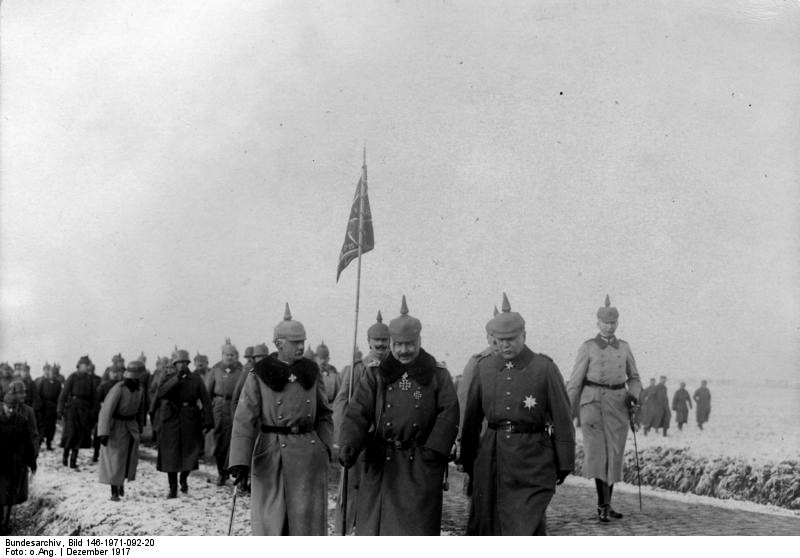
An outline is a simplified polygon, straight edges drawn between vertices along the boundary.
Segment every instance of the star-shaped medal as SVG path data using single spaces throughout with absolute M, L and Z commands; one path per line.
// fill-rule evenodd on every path
M 528 409 L 532 410 L 537 404 L 536 399 L 531 395 L 527 395 L 523 402 L 523 406 Z
M 288 381 L 292 383 L 296 381 L 297 379 L 297 378 L 292 372 L 288 378 Z
M 510 369 L 509 370 L 514 368 L 514 366 L 513 362 L 509 361 L 507 361 L 504 366 L 505 366 L 506 369 Z
M 410 389 L 411 387 L 411 383 L 408 379 L 408 373 L 404 373 L 399 384 L 399 386 L 402 391 L 406 391 Z

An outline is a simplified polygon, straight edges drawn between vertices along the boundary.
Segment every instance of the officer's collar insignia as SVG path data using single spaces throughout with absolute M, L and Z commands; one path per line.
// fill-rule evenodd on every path
M 616 349 L 620 348 L 619 347 L 619 340 L 613 335 L 607 343 L 605 338 L 599 334 L 593 339 L 600 349 L 604 349 L 609 345 Z
M 386 384 L 394 383 L 400 379 L 405 373 L 407 378 L 423 386 L 428 385 L 431 381 L 435 373 L 437 368 L 435 359 L 421 348 L 419 354 L 413 364 L 408 367 L 400 362 L 390 353 L 380 364 L 379 367 L 381 377 Z
M 281 362 L 274 354 L 254 364 L 253 373 L 259 378 L 271 389 L 275 391 L 282 391 L 287 383 L 298 383 L 305 389 L 310 389 L 318 378 L 320 374 L 317 364 L 309 360 L 304 358 L 297 361 L 291 365 Z

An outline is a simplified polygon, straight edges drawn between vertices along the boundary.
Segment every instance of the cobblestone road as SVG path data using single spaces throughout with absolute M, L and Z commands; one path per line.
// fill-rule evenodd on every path
M 642 512 L 639 508 L 637 492 L 615 490 L 613 498 L 614 508 L 626 517 L 603 525 L 596 520 L 596 493 L 593 485 L 589 485 L 581 479 L 570 478 L 558 490 L 550 505 L 547 516 L 549 534 L 559 536 L 610 535 L 800 535 L 800 517 L 790 517 L 737 509 L 730 509 L 714 505 L 678 501 L 646 491 L 642 494 Z M 451 468 L 450 489 L 445 495 L 443 519 L 443 530 L 458 535 L 463 534 L 468 508 L 468 499 L 462 494 L 464 475 Z

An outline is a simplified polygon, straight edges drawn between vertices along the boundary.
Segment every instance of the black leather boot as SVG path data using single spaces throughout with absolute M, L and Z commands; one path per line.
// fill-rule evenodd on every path
M 606 523 L 610 522 L 609 515 L 609 511 L 610 507 L 607 503 L 606 505 L 598 506 L 597 509 L 598 517 L 598 521 L 602 523 Z
M 120 500 L 118 487 L 114 485 L 111 485 L 111 496 L 110 500 L 113 501 L 118 501 Z
M 123 497 L 124 495 L 124 485 L 119 485 L 118 488 L 118 492 L 120 497 Z
M 69 467 L 74 470 L 79 470 L 77 466 L 78 449 L 72 449 L 70 454 L 70 458 Z
M 182 493 L 188 493 L 188 480 L 189 472 L 181 472 L 180 475 L 180 489 Z
M 64 448 L 63 453 L 62 463 L 64 467 L 68 466 L 68 460 L 70 451 L 68 448 Z

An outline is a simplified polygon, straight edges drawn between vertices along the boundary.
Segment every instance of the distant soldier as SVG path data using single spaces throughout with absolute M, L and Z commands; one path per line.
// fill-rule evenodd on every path
M 389 323 L 391 353 L 380 362 L 367 367 L 346 411 L 341 425 L 339 459 L 343 466 L 351 468 L 364 450 L 364 468 L 357 494 L 355 528 L 356 535 L 440 535 L 444 476 L 458 429 L 459 412 L 456 392 L 449 372 L 421 347 L 421 321 L 408 314 L 406 299 L 402 296 L 401 315 Z
M 167 370 L 171 365 L 169 357 L 163 357 L 157 356 L 155 368 L 151 376 L 147 395 L 148 405 L 147 407 L 152 427 L 152 444 L 157 444 L 156 413 L 157 409 L 153 404 L 158 388 Z
M 233 394 L 238 381 L 245 375 L 242 364 L 238 360 L 238 352 L 235 346 L 227 339 L 221 350 L 222 354 L 222 361 L 210 371 L 206 379 L 206 386 L 208 393 L 212 400 L 214 423 L 213 455 L 214 455 L 218 472 L 217 485 L 222 487 L 228 479 L 228 465 L 227 461 L 230 447 L 231 432 L 233 424 L 231 415 Z M 252 359 L 253 347 L 248 347 L 250 354 L 249 359 L 252 366 Z
M 489 330 L 496 343 L 497 353 L 480 360 L 469 386 L 461 445 L 461 461 L 472 488 L 466 535 L 546 535 L 546 510 L 555 492 L 556 484 L 561 484 L 574 467 L 575 438 L 567 392 L 559 369 L 549 357 L 532 351 L 526 344 L 525 321 L 519 313 L 512 311 L 507 297 L 504 292 L 501 311 L 490 323 Z M 488 420 L 487 428 L 481 438 L 483 418 Z
M 637 424 L 644 425 L 650 421 L 653 414 L 654 405 L 651 397 L 655 392 L 656 385 L 655 382 L 655 378 L 651 378 L 647 387 L 642 390 L 639 396 L 639 405 L 635 412 L 635 420 Z
M 60 364 L 54 362 L 53 367 L 53 377 L 62 384 L 62 389 L 66 381 L 66 379 L 60 372 L 61 368 Z
M 239 378 L 233 392 L 231 402 L 231 417 L 235 415 L 236 408 L 243 389 L 247 374 L 242 374 Z M 266 344 L 257 344 L 253 350 L 253 362 L 254 364 L 263 360 L 269 356 L 269 350 Z
M 624 516 L 610 507 L 614 483 L 621 480 L 625 446 L 629 428 L 629 409 L 637 404 L 642 388 L 639 374 L 629 343 L 615 337 L 619 315 L 618 310 L 610 305 L 610 298 L 606 296 L 605 305 L 597 310 L 599 335 L 584 342 L 579 349 L 567 389 L 571 401 L 580 405 L 581 424 L 585 457 L 583 468 L 584 476 L 595 479 L 597 494 L 597 508 L 598 520 L 603 523 L 609 522 L 611 518 L 619 519 Z
M 335 398 L 341 387 L 341 378 L 336 368 L 329 363 L 330 357 L 329 349 L 323 342 L 317 347 L 316 354 L 316 361 L 320 369 L 321 374 L 329 404 L 332 405 Z
M 198 375 L 205 383 L 209 370 L 209 362 L 208 357 L 197 352 L 194 358 L 194 373 Z
M 122 381 L 116 382 L 111 386 L 102 403 L 98 421 L 98 436 L 102 447 L 98 469 L 99 482 L 111 485 L 111 501 L 118 501 L 124 494 L 124 480 L 134 481 L 138 462 L 138 449 L 140 438 L 146 415 L 145 410 L 145 391 L 139 380 L 146 369 L 141 361 L 133 361 L 128 364 Z M 111 371 L 112 377 L 117 371 Z
M 97 407 L 96 392 L 97 386 L 90 371 L 92 367 L 92 362 L 88 356 L 82 356 L 77 363 L 77 371 L 70 374 L 60 395 L 57 409 L 58 417 L 64 419 L 61 443 L 63 450 L 62 464 L 66 466 L 69 457 L 69 467 L 74 470 L 78 470 L 77 461 L 79 449 L 91 447 L 91 437 L 95 411 Z
M 707 387 L 707 380 L 701 380 L 701 387 L 696 390 L 693 395 L 693 398 L 696 404 L 696 417 L 698 426 L 702 431 L 704 423 L 708 422 L 711 408 L 711 395 L 709 390 Z
M 485 324 L 487 347 L 470 357 L 465 366 L 457 386 L 457 392 L 460 411 L 459 432 L 463 434 L 463 425 L 464 415 L 466 408 L 467 395 L 472 379 L 477 371 L 478 363 L 482 360 L 497 353 L 496 342 L 490 330 L 492 319 Z M 495 305 L 494 310 L 493 318 L 499 314 L 497 307 Z
M 313 350 L 312 350 L 310 346 L 307 346 L 304 352 L 303 357 L 309 360 L 316 362 L 316 356 Z
M 25 502 L 28 496 L 28 471 L 35 473 L 37 469 L 38 435 L 35 414 L 32 408 L 24 404 L 26 386 L 20 381 L 16 379 L 7 386 L 0 409 L 0 535 L 6 536 L 11 534 L 11 514 L 13 506 Z
M 25 398 L 23 403 L 29 407 L 34 408 L 38 406 L 35 400 L 37 393 L 35 387 L 35 383 L 30 374 L 30 367 L 25 361 L 20 363 L 15 363 L 14 377 L 22 381 L 25 387 Z
M 256 363 L 253 372 L 247 375 L 235 415 L 230 455 L 231 472 L 238 484 L 251 476 L 251 527 L 253 535 L 327 535 L 327 487 L 332 428 L 331 412 L 316 363 L 302 357 L 306 335 L 304 327 L 299 321 L 293 320 L 287 303 L 283 320 L 274 329 L 274 341 L 278 352 Z
M 52 441 L 55 435 L 58 412 L 58 401 L 62 388 L 61 383 L 54 378 L 54 373 L 53 368 L 47 363 L 43 368 L 44 375 L 38 379 L 35 388 L 37 392 L 37 422 L 39 426 L 40 440 L 38 446 L 40 446 L 42 441 L 46 441 L 46 448 L 48 451 L 52 450 Z
M 158 441 L 157 470 L 168 473 L 169 492 L 167 498 L 177 498 L 178 474 L 180 472 L 180 488 L 183 493 L 188 493 L 188 477 L 191 471 L 199 468 L 198 461 L 202 450 L 204 430 L 209 432 L 213 427 L 213 418 L 210 399 L 203 381 L 189 370 L 190 357 L 186 350 L 176 350 L 172 357 L 171 363 L 174 368 L 168 369 L 158 387 L 150 409 L 157 413 L 154 425 L 158 432 Z
M 672 401 L 672 409 L 676 414 L 676 420 L 679 430 L 682 430 L 682 425 L 688 422 L 688 415 L 689 411 L 692 407 L 692 403 L 691 398 L 688 392 L 685 388 L 685 382 L 680 382 L 680 388 L 674 393 Z
M 6 393 L 11 382 L 13 380 L 14 370 L 7 362 L 0 363 L 0 398 Z
M 96 391 L 97 395 L 97 405 L 101 406 L 107 395 L 115 384 L 122 380 L 123 374 L 126 372 L 120 368 L 121 365 L 118 359 L 113 365 L 107 369 L 107 375 L 106 379 L 102 380 Z M 94 463 L 98 462 L 100 454 L 101 443 L 98 431 L 98 425 L 95 425 L 93 440 L 93 447 L 94 451 L 92 461 Z
M 670 425 L 671 413 L 666 385 L 667 376 L 660 376 L 658 383 L 648 397 L 648 417 L 644 424 L 644 435 L 647 435 L 651 428 L 657 432 L 660 427 L 663 431 L 663 436 L 666 438 L 668 429 Z
M 101 377 L 101 381 L 107 381 L 109 377 L 112 370 L 117 370 L 117 375 L 121 378 L 125 371 L 125 361 L 121 354 L 119 353 L 112 357 L 112 364 L 104 370 L 104 372 Z
M 147 359 L 143 351 L 140 351 L 140 355 L 135 359 L 143 365 L 143 369 L 138 380 L 140 386 L 143 390 L 145 415 L 145 422 L 147 416 L 146 412 L 149 407 L 149 390 L 152 377 L 151 371 L 147 368 L 146 363 Z
M 370 351 L 365 360 L 356 355 L 353 374 L 351 365 L 347 365 L 342 372 L 342 384 L 333 404 L 334 439 L 338 441 L 344 416 L 348 408 L 350 395 L 355 393 L 365 373 L 366 367 L 378 367 L 380 363 L 389 353 L 389 327 L 383 323 L 381 312 L 378 311 L 376 322 L 370 326 L 367 332 L 367 338 Z M 347 472 L 348 476 L 347 507 L 347 533 L 351 533 L 355 525 L 355 515 L 358 490 L 360 486 L 364 463 L 363 454 L 360 454 L 356 462 Z M 340 491 L 337 501 L 335 522 L 336 534 L 342 533 L 343 524 L 342 507 L 344 496 Z M 339 446 L 337 442 L 334 447 L 338 455 Z

